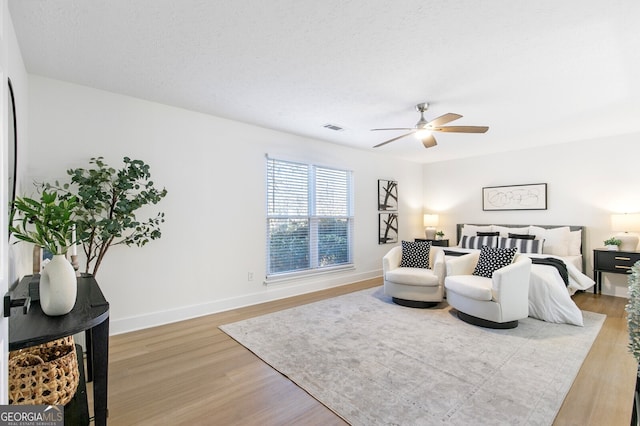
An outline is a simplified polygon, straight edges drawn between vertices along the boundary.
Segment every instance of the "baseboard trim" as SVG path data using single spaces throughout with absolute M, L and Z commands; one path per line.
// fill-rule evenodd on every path
M 326 276 L 321 279 L 309 282 L 308 280 L 286 286 L 264 286 L 263 291 L 225 299 L 217 300 L 201 304 L 188 306 L 119 319 L 110 319 L 110 334 L 115 335 L 186 320 L 212 314 L 259 304 L 332 288 L 381 277 L 382 270 L 348 275 L 344 277 L 338 277 L 328 280 Z

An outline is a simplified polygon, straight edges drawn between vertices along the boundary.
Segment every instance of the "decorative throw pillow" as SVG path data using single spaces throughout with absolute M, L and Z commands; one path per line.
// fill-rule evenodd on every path
M 489 278 L 492 278 L 494 271 L 509 265 L 512 263 L 517 250 L 517 248 L 494 248 L 484 246 L 481 250 L 478 262 L 474 271 L 473 275 L 481 276 Z
M 402 241 L 402 255 L 400 267 L 408 267 L 429 269 L 429 255 L 431 244 L 431 242 L 418 242 Z
M 480 232 L 480 231 L 475 234 L 478 236 L 498 236 L 501 234 L 497 231 L 487 232 Z
M 493 236 L 463 236 L 460 245 L 461 248 L 474 249 L 479 249 L 484 246 L 495 247 L 497 246 L 497 237 Z
M 523 234 L 508 233 L 508 238 L 522 239 L 529 240 L 533 240 L 535 239 L 535 235 Z
M 543 246 L 544 240 L 525 239 L 515 238 L 500 238 L 498 242 L 498 248 L 517 248 L 518 252 L 523 253 L 534 253 L 541 254 L 543 250 Z

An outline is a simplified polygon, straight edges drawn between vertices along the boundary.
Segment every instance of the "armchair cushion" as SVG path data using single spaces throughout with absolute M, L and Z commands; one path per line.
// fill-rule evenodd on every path
M 488 278 L 474 275 L 462 275 L 455 278 L 457 279 L 447 281 L 447 290 L 460 294 L 463 294 L 468 297 L 475 300 L 488 301 L 492 300 L 493 296 L 492 287 L 492 280 Z
M 429 255 L 431 246 L 431 242 L 418 242 L 402 241 L 402 255 L 400 267 L 417 268 L 429 269 Z
M 400 267 L 387 272 L 385 277 L 387 281 L 406 285 L 421 286 L 437 286 L 441 284 L 441 279 L 432 270 L 424 268 L 414 268 Z
M 472 275 L 490 278 L 492 278 L 494 271 L 509 265 L 513 262 L 514 257 L 517 251 L 517 247 L 507 248 L 495 248 L 486 246 L 482 246 L 478 262 L 474 270 Z

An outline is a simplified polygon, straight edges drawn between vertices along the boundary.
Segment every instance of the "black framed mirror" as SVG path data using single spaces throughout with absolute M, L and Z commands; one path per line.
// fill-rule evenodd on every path
M 11 80 L 8 78 L 8 118 L 7 122 L 8 126 L 8 179 L 7 183 L 9 207 L 9 218 L 11 218 L 13 207 L 13 203 L 16 195 L 17 167 L 17 124 L 16 117 L 15 98 Z M 12 235 L 9 231 L 9 237 Z

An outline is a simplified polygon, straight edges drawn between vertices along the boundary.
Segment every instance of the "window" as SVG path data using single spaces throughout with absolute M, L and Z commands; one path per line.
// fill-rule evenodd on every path
M 267 158 L 267 277 L 297 272 L 322 270 L 352 264 L 352 231 L 353 225 L 352 202 L 352 172 Z

